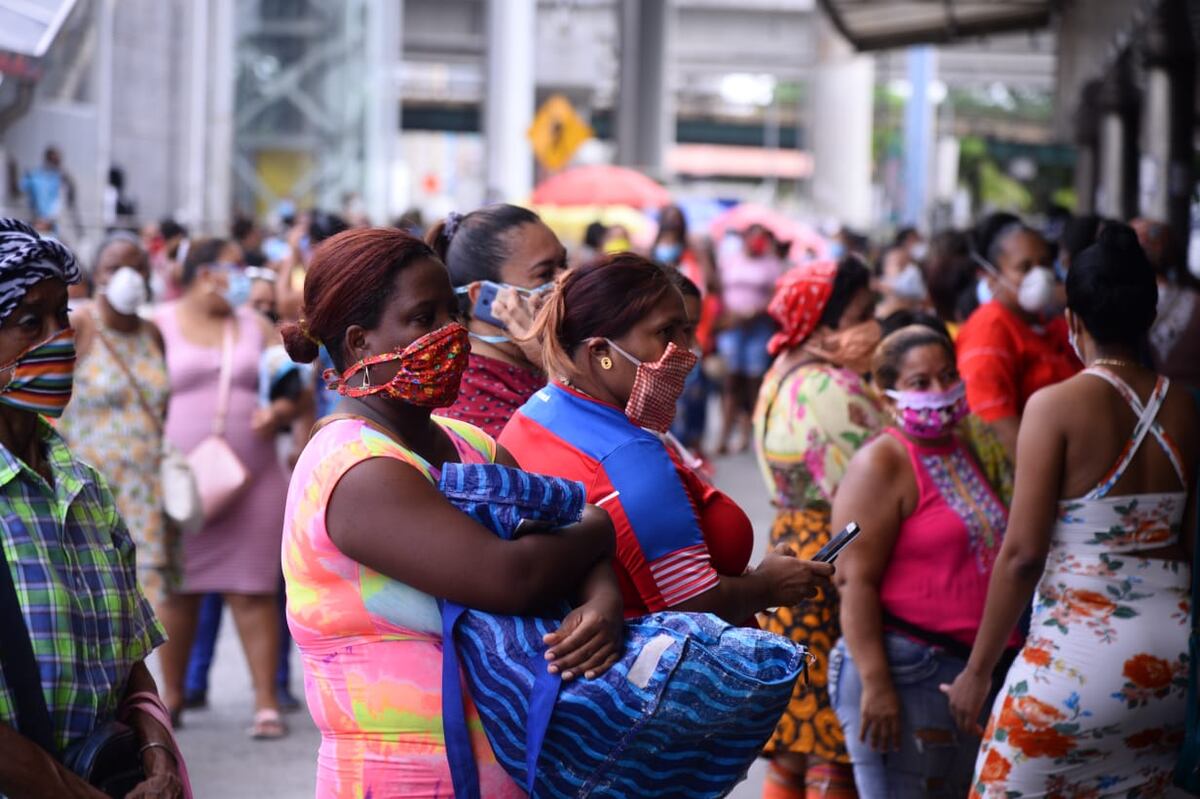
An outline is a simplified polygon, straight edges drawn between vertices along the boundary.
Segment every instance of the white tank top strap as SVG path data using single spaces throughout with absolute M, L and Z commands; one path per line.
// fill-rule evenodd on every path
M 1105 369 L 1090 367 L 1083 372 L 1102 379 L 1115 388 L 1138 417 L 1129 441 L 1117 463 L 1084 498 L 1097 499 L 1104 497 L 1121 477 L 1138 451 L 1147 434 L 1153 435 L 1171 463 L 1182 486 L 1186 489 L 1188 484 L 1178 451 L 1156 419 L 1170 387 L 1170 380 L 1160 375 L 1150 396 L 1144 405 L 1133 389 L 1117 375 Z

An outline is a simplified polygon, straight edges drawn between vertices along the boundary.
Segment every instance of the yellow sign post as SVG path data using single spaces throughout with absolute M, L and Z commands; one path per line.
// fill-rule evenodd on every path
M 579 147 L 594 135 L 593 130 L 575 111 L 568 99 L 559 93 L 547 99 L 539 109 L 528 132 L 528 137 L 538 160 L 547 170 L 557 171 L 565 167 Z

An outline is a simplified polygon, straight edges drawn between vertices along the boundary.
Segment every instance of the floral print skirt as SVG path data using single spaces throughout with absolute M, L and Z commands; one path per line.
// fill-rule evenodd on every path
M 997 697 L 977 761 L 974 783 L 975 796 L 1012 798 L 1041 796 L 1076 798 L 1114 796 L 1142 798 L 1160 796 L 1170 783 L 1184 732 L 1187 691 L 1190 569 L 1183 563 L 1106 554 L 1079 571 L 1050 571 L 1043 577 L 1036 595 L 1029 636 Z
M 850 764 L 841 726 L 831 702 L 828 687 L 828 668 L 830 654 L 840 635 L 838 619 L 839 607 L 836 597 L 818 596 L 800 606 L 778 608 L 774 613 L 762 614 L 764 629 L 785 636 L 808 647 L 811 656 L 806 677 L 798 681 L 791 702 L 763 753 L 787 752 L 801 753 L 835 763 Z M 771 549 L 780 544 L 788 544 L 799 558 L 810 558 L 830 539 L 830 512 L 828 507 L 812 507 L 804 509 L 786 509 L 779 512 L 770 534 Z

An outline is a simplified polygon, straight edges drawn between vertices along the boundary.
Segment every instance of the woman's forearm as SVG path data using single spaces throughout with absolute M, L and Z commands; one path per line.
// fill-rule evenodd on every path
M 596 562 L 588 574 L 579 593 L 579 604 L 605 598 L 614 598 L 623 602 L 620 586 L 610 558 L 605 558 Z
M 886 656 L 881 604 L 877 585 L 861 581 L 847 581 L 840 586 L 840 616 L 842 633 L 857 670 L 864 684 L 874 687 L 892 687 L 889 664 Z
M 142 711 L 136 711 L 128 715 L 127 722 L 137 735 L 141 748 L 151 744 L 156 744 L 145 750 L 142 756 L 143 767 L 148 775 L 178 770 L 173 754 L 174 750 L 171 734 L 155 719 Z M 158 693 L 156 684 L 144 662 L 140 662 L 132 668 L 125 696 L 131 696 L 140 692 Z
M 44 799 L 48 797 L 61 797 L 65 799 L 105 799 L 105 795 L 87 784 L 72 773 L 42 748 L 7 725 L 0 721 L 0 780 L 0 793 L 12 799 Z
M 596 576 L 595 570 L 598 565 L 608 561 L 614 550 L 615 538 L 608 515 L 603 510 L 589 507 L 580 522 L 550 533 L 526 535 L 506 545 L 511 548 L 505 565 L 512 572 L 502 582 L 511 587 L 511 593 L 502 601 L 516 603 L 509 607 L 493 608 L 494 612 L 521 613 L 547 602 L 577 595 L 582 585 Z
M 1038 564 L 1024 562 L 1018 554 L 1002 549 L 991 575 L 986 603 L 981 625 L 966 668 L 978 675 L 991 675 L 999 661 L 1007 642 L 1032 596 L 1044 567 L 1044 559 Z
M 771 604 L 770 583 L 764 576 L 752 571 L 740 576 L 721 576 L 718 586 L 671 608 L 676 611 L 704 613 L 711 613 L 732 624 L 740 624 L 748 620 Z

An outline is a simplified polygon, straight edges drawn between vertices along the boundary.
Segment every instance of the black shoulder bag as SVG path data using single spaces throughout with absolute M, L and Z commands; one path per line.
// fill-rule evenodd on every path
M 138 784 L 145 780 L 136 733 L 128 726 L 115 720 L 103 724 L 85 739 L 71 746 L 61 757 L 54 742 L 52 721 L 45 700 L 38 666 L 4 549 L 0 542 L 0 662 L 7 687 L 15 705 L 17 732 L 37 744 L 94 787 L 112 797 L 124 797 Z

